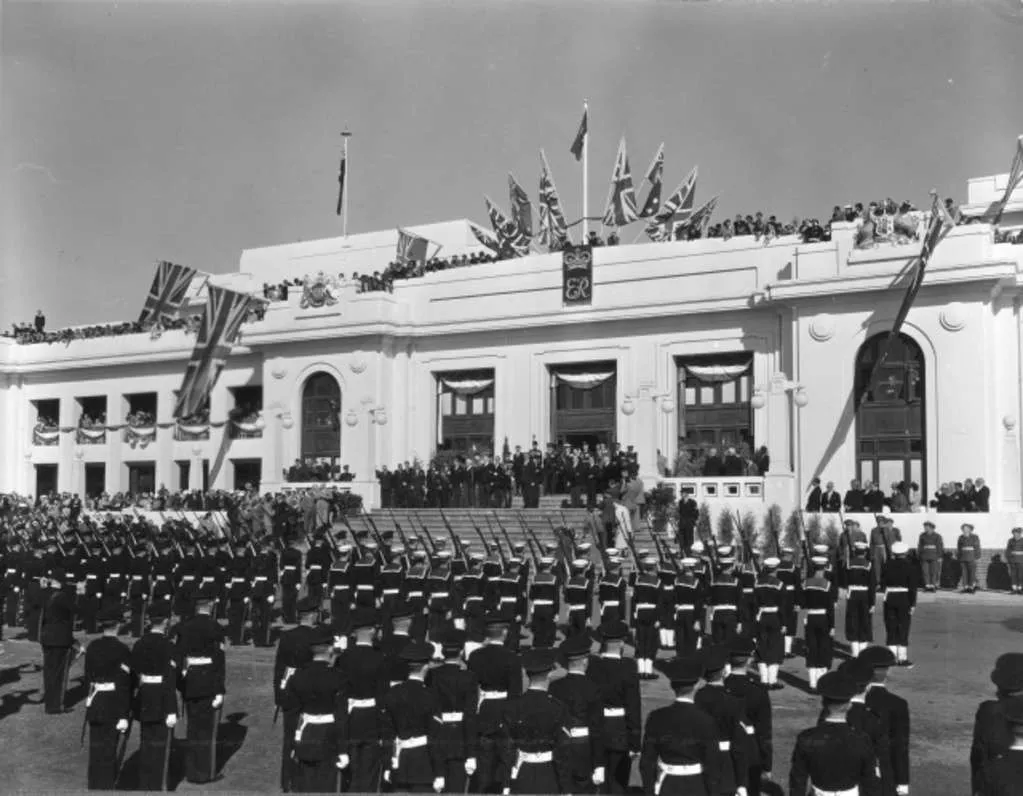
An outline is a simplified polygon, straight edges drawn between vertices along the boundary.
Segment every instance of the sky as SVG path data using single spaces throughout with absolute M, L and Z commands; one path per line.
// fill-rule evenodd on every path
M 335 212 L 341 129 L 350 128 L 349 233 L 463 218 L 485 223 L 484 192 L 506 207 L 509 170 L 536 198 L 540 148 L 545 148 L 569 220 L 581 215 L 582 171 L 568 151 L 586 98 L 590 108 L 589 213 L 602 211 L 619 137 L 625 136 L 637 180 L 662 140 L 666 146 L 666 191 L 699 164 L 698 203 L 720 193 L 717 219 L 740 212 L 828 218 L 832 205 L 890 197 L 925 205 L 930 188 L 964 201 L 967 178 L 1007 171 L 1023 121 L 1023 7 L 1021 0 L 706 0 L 338 0 L 334 2 L 139 2 L 5 2 L 2 7 L 0 238 L 0 327 L 27 320 L 42 308 L 51 327 L 137 318 L 157 260 L 172 260 L 214 273 L 236 270 L 243 249 L 340 235 L 341 223 Z

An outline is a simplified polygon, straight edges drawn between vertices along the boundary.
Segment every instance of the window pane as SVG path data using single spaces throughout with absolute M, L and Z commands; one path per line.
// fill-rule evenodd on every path
M 465 415 L 467 412 L 467 402 L 465 396 L 459 395 L 455 395 L 454 400 L 454 415 Z
M 742 376 L 739 380 L 739 402 L 746 403 L 750 401 L 750 376 Z
M 486 398 L 485 402 L 485 406 L 484 413 L 490 415 L 494 414 L 494 405 L 495 399 L 493 395 L 491 395 Z
M 471 410 L 471 414 L 476 415 L 483 414 L 485 399 L 482 394 L 476 394 L 472 396 Z
M 714 389 L 713 386 L 700 386 L 700 399 L 699 401 L 701 405 L 711 405 L 715 403 Z
M 874 464 L 872 460 L 864 460 L 860 462 L 860 478 L 861 484 L 865 484 L 869 481 L 874 481 Z
M 695 406 L 697 402 L 697 393 L 696 388 L 687 386 L 684 390 L 684 401 L 686 406 Z
M 453 397 L 451 392 L 445 392 L 440 395 L 441 407 L 441 412 L 442 416 L 450 416 L 453 411 Z
M 736 402 L 736 382 L 732 381 L 733 382 L 723 382 L 721 385 L 721 403 L 730 404 Z

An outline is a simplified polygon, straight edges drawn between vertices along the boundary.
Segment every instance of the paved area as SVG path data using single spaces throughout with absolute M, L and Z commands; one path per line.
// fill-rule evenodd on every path
M 1005 651 L 1023 652 L 1023 597 L 984 593 L 969 596 L 943 593 L 922 596 L 914 619 L 912 655 L 914 669 L 893 671 L 892 688 L 910 700 L 912 715 L 912 792 L 929 796 L 960 796 L 968 792 L 968 754 L 975 706 L 994 692 L 988 676 L 994 659 Z M 83 790 L 85 785 L 86 751 L 79 743 L 84 707 L 81 660 L 72 668 L 71 695 L 75 711 L 63 716 L 44 716 L 41 704 L 40 650 L 28 641 L 7 638 L 0 660 L 0 792 L 46 792 Z M 271 688 L 273 649 L 228 649 L 228 686 L 219 753 L 223 777 L 202 790 L 212 792 L 276 792 L 281 726 L 274 727 Z M 787 791 L 788 766 L 795 734 L 813 721 L 819 701 L 807 692 L 802 660 L 787 660 L 781 674 L 787 688 L 773 693 L 776 759 L 774 780 Z M 661 679 L 642 683 L 645 712 L 671 699 L 667 683 Z M 126 785 L 131 782 L 137 734 L 130 745 L 125 772 Z M 181 792 L 201 792 L 199 787 L 181 783 L 175 789 Z M 875 638 L 883 642 L 883 632 L 878 619 Z M 840 613 L 838 639 L 842 639 Z

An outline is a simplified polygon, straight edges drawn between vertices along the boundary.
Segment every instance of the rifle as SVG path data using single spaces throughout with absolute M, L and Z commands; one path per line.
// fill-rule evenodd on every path
M 410 550 L 409 542 L 400 524 L 394 516 L 393 512 L 389 508 L 388 513 L 403 544 L 406 548 L 406 550 Z
M 514 551 L 514 546 L 506 530 L 495 512 L 494 514 L 494 518 L 506 542 L 509 546 L 510 551 Z M 488 515 L 484 515 L 486 519 Z M 489 518 L 488 523 L 489 525 Z M 532 554 L 532 547 L 531 552 Z
M 503 549 L 495 531 L 491 525 L 488 517 L 484 514 L 484 518 L 487 524 L 497 551 L 502 563 L 502 567 L 506 568 L 508 563 L 508 559 L 505 555 Z M 513 551 L 509 550 L 509 554 Z
M 488 543 L 481 529 L 470 514 L 469 518 L 483 546 L 485 552 L 488 557 L 492 554 L 492 548 Z
M 798 515 L 801 532 L 800 544 L 803 555 L 804 563 L 804 567 L 808 572 L 812 565 L 810 559 L 807 534 L 801 511 L 796 514 Z
M 543 548 L 539 541 L 533 533 L 527 523 L 522 519 L 521 514 L 517 513 L 517 518 L 524 531 L 524 537 L 529 548 L 531 556 L 535 559 L 540 558 Z M 498 515 L 495 513 L 495 520 L 501 525 Z M 557 537 L 555 532 L 555 539 Z

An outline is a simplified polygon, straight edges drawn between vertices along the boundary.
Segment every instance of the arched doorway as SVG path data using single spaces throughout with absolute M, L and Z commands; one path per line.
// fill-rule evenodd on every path
M 302 459 L 335 459 L 340 456 L 340 438 L 341 394 L 339 385 L 335 378 L 328 373 L 319 372 L 310 376 L 304 386 L 302 396 L 302 424 L 301 451 Z
M 887 358 L 875 373 L 874 368 L 887 344 L 888 334 L 884 333 L 869 338 L 857 352 L 855 382 L 858 402 L 856 439 L 857 451 L 857 471 L 861 481 L 873 481 L 887 494 L 894 482 L 914 482 L 919 486 L 921 495 L 927 495 L 926 478 L 925 385 L 924 358 L 920 345 L 902 333 L 891 344 Z

